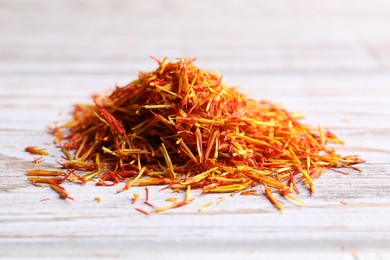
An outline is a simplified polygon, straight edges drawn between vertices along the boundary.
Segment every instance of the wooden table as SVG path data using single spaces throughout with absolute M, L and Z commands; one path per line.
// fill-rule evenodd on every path
M 10 1 L 0 0 L 0 257 L 34 257 L 85 258 L 89 257 L 151 259 L 157 257 L 169 259 L 210 257 L 228 259 L 261 257 L 268 259 L 390 259 L 390 159 L 390 3 L 385 1 L 268 1 L 143 1 Z M 25 170 L 32 167 L 32 156 L 22 151 L 27 146 L 53 142 L 46 132 L 46 125 L 65 116 L 74 103 L 88 101 L 91 93 L 107 90 L 133 80 L 139 70 L 153 70 L 157 66 L 149 57 L 198 57 L 197 65 L 209 70 L 218 69 L 231 85 L 240 85 L 241 91 L 258 100 L 265 99 L 284 104 L 289 111 L 304 111 L 307 115 L 305 122 L 329 128 L 346 141 L 346 145 L 336 149 L 343 154 L 359 154 L 368 161 L 361 166 L 365 173 L 352 173 L 348 176 L 329 172 L 316 181 L 316 191 L 312 196 L 305 190 L 300 197 L 306 203 L 304 208 L 287 203 L 285 212 L 278 212 L 262 197 L 195 194 L 195 201 L 186 207 L 147 217 L 134 210 L 130 200 L 134 192 L 144 195 L 143 187 L 116 195 L 116 188 L 72 185 L 67 186 L 75 201 L 60 200 L 52 190 L 34 187 L 26 181 Z M 150 187 L 151 197 L 156 204 L 163 204 L 166 196 L 180 197 L 184 194 L 173 194 Z M 197 212 L 201 204 L 215 202 L 202 213 Z M 43 165 L 55 165 L 55 158 L 49 157 Z M 58 151 L 51 145 L 48 149 L 58 157 Z M 227 200 L 220 204 L 214 203 L 222 196 Z M 101 204 L 94 201 L 94 197 L 101 197 Z

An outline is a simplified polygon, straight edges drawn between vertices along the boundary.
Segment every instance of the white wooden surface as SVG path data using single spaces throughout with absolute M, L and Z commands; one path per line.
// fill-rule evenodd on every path
M 213 257 L 219 259 L 254 258 L 277 259 L 390 259 L 390 140 L 390 1 L 268 1 L 143 1 L 54 1 L 0 0 L 0 257 L 117 258 L 136 258 L 193 259 Z M 197 57 L 199 66 L 211 70 L 218 69 L 232 85 L 241 85 L 240 90 L 255 98 L 284 103 L 288 110 L 306 112 L 308 123 L 328 127 L 347 142 L 346 146 L 337 148 L 340 152 L 358 154 L 369 161 L 360 167 L 366 172 L 346 176 L 329 172 L 316 182 L 317 192 L 312 196 L 305 191 L 300 197 L 306 202 L 305 208 L 288 204 L 285 212 L 279 213 L 262 197 L 226 196 L 226 202 L 213 205 L 200 214 L 197 210 L 201 204 L 216 200 L 223 195 L 195 195 L 194 203 L 186 207 L 147 217 L 134 210 L 130 200 L 134 191 L 144 195 L 144 190 L 136 188 L 126 193 L 116 194 L 116 188 L 67 185 L 75 201 L 63 201 L 51 190 L 34 187 L 26 181 L 25 170 L 32 167 L 32 156 L 23 152 L 24 147 L 52 141 L 44 131 L 47 124 L 60 118 L 59 113 L 69 111 L 72 104 L 88 100 L 91 93 L 112 88 L 116 83 L 123 84 L 133 80 L 137 71 L 154 69 L 155 65 L 148 55 L 159 57 Z M 166 197 L 183 195 L 151 188 L 151 201 L 162 206 Z M 92 200 L 99 195 L 103 201 L 99 204 Z M 45 165 L 53 165 L 55 158 L 50 158 Z M 59 155 L 53 147 L 48 147 L 55 155 Z

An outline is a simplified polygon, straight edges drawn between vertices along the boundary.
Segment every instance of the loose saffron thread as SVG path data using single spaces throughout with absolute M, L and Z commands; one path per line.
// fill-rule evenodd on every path
M 44 160 L 43 156 L 38 157 L 34 158 L 32 162 L 33 162 L 34 166 L 36 166 L 43 161 L 44 161 Z
M 200 206 L 202 207 L 199 208 L 199 212 L 203 212 L 205 208 L 210 206 L 214 203 L 213 202 L 209 202 L 207 203 L 206 203 Z
M 149 212 L 146 211 L 140 208 L 136 207 L 134 209 L 142 213 L 142 214 L 149 215 L 150 215 Z
M 260 196 L 260 194 L 256 191 L 258 190 L 245 190 L 247 191 L 242 191 L 240 194 L 240 195 L 245 196 L 253 195 L 256 196 Z
M 226 197 L 220 197 L 217 202 L 217 204 L 221 204 L 222 202 L 226 200 Z
M 140 196 L 139 194 L 135 193 L 133 195 L 132 204 L 135 204 L 138 200 Z
M 203 193 L 230 193 L 231 197 L 238 193 L 245 195 L 259 195 L 250 189 L 258 185 L 265 188 L 264 194 L 275 207 L 282 211 L 283 205 L 272 193 L 277 193 L 289 200 L 298 201 L 291 194 L 300 194 L 296 183 L 301 182 L 313 193 L 315 188 L 313 181 L 321 176 L 328 169 L 342 173 L 338 168 L 359 169 L 351 165 L 364 162 L 360 157 L 353 155 L 342 156 L 326 145 L 344 143 L 328 130 L 301 124 L 302 113 L 290 113 L 283 108 L 267 101 L 256 101 L 249 99 L 235 89 L 228 86 L 217 73 L 210 73 L 194 66 L 194 59 L 180 59 L 176 62 L 170 62 L 165 58 L 161 61 L 154 58 L 158 63 L 156 71 L 139 73 L 138 79 L 122 87 L 117 86 L 109 96 L 94 95 L 92 104 L 75 104 L 72 120 L 51 130 L 55 144 L 64 154 L 63 161 L 59 163 L 64 170 L 42 170 L 28 171 L 29 179 L 34 185 L 47 185 L 59 193 L 61 198 L 70 198 L 61 184 L 67 180 L 83 184 L 87 181 L 95 181 L 97 185 L 106 186 L 125 184 L 118 192 L 127 190 L 134 186 L 166 185 L 161 190 L 170 188 L 174 191 L 187 190 L 186 197 L 190 194 L 190 189 L 201 189 Z M 143 202 L 158 212 L 186 205 L 194 199 L 190 198 L 162 207 L 156 207 L 147 200 Z M 33 154 L 49 155 L 45 150 L 31 145 L 25 150 Z
M 155 211 L 158 207 L 154 205 L 149 202 L 149 191 L 148 187 L 145 187 L 145 199 L 144 204 L 145 204 L 151 207 L 152 207 Z
M 34 146 L 29 146 L 25 148 L 25 151 L 30 153 L 31 154 L 36 154 L 43 155 L 47 156 L 51 154 L 45 150 L 47 149 L 43 148 L 41 148 Z

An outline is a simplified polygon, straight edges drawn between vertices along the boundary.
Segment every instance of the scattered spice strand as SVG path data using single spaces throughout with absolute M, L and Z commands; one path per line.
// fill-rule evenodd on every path
M 42 156 L 34 158 L 32 162 L 33 162 L 34 166 L 37 166 L 40 162 L 44 161 L 44 157 Z
M 266 185 L 265 188 L 265 195 L 270 202 L 279 210 L 283 210 L 284 208 L 284 207 L 280 201 L 275 198 L 270 189 Z
M 168 62 L 166 58 L 161 61 L 154 58 L 159 65 L 156 71 L 139 73 L 138 79 L 122 87 L 118 87 L 108 96 L 93 96 L 94 104 L 77 104 L 74 109 L 72 119 L 68 122 L 51 130 L 56 144 L 65 155 L 60 165 L 65 169 L 65 174 L 61 171 L 31 170 L 27 173 L 35 177 L 28 178 L 35 184 L 46 184 L 59 193 L 62 198 L 70 198 L 60 184 L 66 181 L 75 181 L 82 184 L 90 180 L 96 181 L 97 185 L 110 186 L 125 183 L 117 192 L 122 192 L 134 186 L 166 185 L 163 189 L 169 188 L 174 191 L 187 190 L 187 194 L 184 200 L 159 208 L 150 204 L 147 197 L 145 202 L 157 212 L 186 205 L 194 199 L 190 197 L 190 189 L 201 189 L 203 193 L 237 193 L 258 195 L 250 189 L 258 185 L 264 188 L 264 194 L 275 207 L 282 211 L 283 205 L 274 195 L 275 193 L 298 202 L 291 194 L 300 192 L 297 185 L 300 181 L 314 193 L 314 179 L 318 178 L 327 170 L 340 171 L 333 168 L 347 168 L 359 170 L 351 165 L 365 161 L 354 155 L 342 156 L 327 145 L 331 143 L 336 144 L 344 144 L 333 133 L 320 127 L 316 128 L 300 123 L 302 114 L 288 112 L 283 108 L 267 101 L 259 102 L 249 99 L 235 89 L 228 86 L 219 74 L 210 73 L 194 66 L 194 59 L 181 59 L 176 62 Z M 26 151 L 43 154 L 48 153 L 35 147 L 27 147 Z M 139 198 L 134 194 L 133 204 Z M 136 207 L 139 212 L 150 214 Z
M 249 190 L 243 191 L 241 192 L 240 195 L 245 196 L 253 195 L 255 196 L 259 196 L 260 194 L 256 191 L 258 190 L 255 190 L 251 189 L 253 190 Z
M 140 212 L 145 215 L 150 215 L 149 212 L 146 211 L 140 208 L 136 207 L 134 209 Z
M 169 205 L 161 207 L 155 209 L 155 212 L 160 212 L 175 208 L 181 207 L 190 203 L 195 199 L 190 197 L 191 191 L 190 193 L 191 188 L 190 184 L 189 186 L 187 186 L 186 196 L 185 196 L 184 200 L 179 202 L 175 202 Z
M 133 195 L 132 204 L 135 204 L 138 200 L 140 196 L 139 194 L 135 193 Z
M 31 153 L 29 154 L 33 154 L 49 156 L 50 154 L 51 153 L 47 152 L 45 148 L 41 148 L 34 146 L 29 146 L 25 148 L 25 151 Z
M 65 199 L 69 199 L 73 200 L 73 198 L 69 196 L 68 192 L 62 187 L 57 184 L 53 183 L 54 184 L 49 184 L 50 187 L 59 194 L 60 198 Z
M 145 199 L 144 204 L 145 204 L 151 207 L 152 207 L 155 211 L 158 207 L 153 204 L 149 202 L 149 191 L 148 187 L 145 187 Z
M 226 197 L 220 197 L 217 202 L 217 204 L 219 204 L 226 200 Z
M 203 212 L 205 208 L 210 206 L 214 203 L 213 202 L 209 202 L 207 203 L 206 203 L 200 206 L 199 210 L 197 211 L 202 212 Z

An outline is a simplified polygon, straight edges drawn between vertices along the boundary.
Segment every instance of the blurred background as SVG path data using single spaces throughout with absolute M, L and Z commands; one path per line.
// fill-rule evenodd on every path
M 12 108 L 11 113 L 28 108 L 34 97 L 38 103 L 46 98 L 45 104 L 53 109 L 42 110 L 42 119 L 55 120 L 58 115 L 48 111 L 57 111 L 61 108 L 69 108 L 73 103 L 89 100 L 91 93 L 111 89 L 117 84 L 122 85 L 134 80 L 139 71 L 155 70 L 156 64 L 149 56 L 173 59 L 181 57 L 197 57 L 197 65 L 209 71 L 219 70 L 230 85 L 240 85 L 240 90 L 256 99 L 266 99 L 283 103 L 292 110 L 307 111 L 314 121 L 318 116 L 322 116 L 321 123 L 328 127 L 334 125 L 346 116 L 336 116 L 343 113 L 354 119 L 357 110 L 375 109 L 379 111 L 390 112 L 386 95 L 390 94 L 390 29 L 390 1 L 339 0 L 319 1 L 299 0 L 205 1 L 152 0 L 148 1 L 120 0 L 107 1 L 99 0 L 58 0 L 52 1 L 0 0 L 0 75 L 2 79 L 0 90 L 4 110 Z M 23 124 L 19 124 L 20 117 L 13 120 L 20 128 L 33 127 L 40 130 L 42 123 L 27 117 Z M 20 105 L 15 108 L 16 101 Z M 326 106 L 320 109 L 318 105 Z M 61 94 L 57 95 L 56 88 Z
M 390 1 L 344 0 L 314 1 L 304 0 L 212 1 L 200 0 L 196 1 L 152 0 L 148 1 L 120 0 L 107 1 L 95 0 L 58 0 L 52 1 L 0 0 L 0 70 L 2 75 L 60 74 L 97 75 L 107 74 L 124 75 L 131 75 L 142 69 L 152 69 L 156 65 L 148 58 L 149 54 L 159 58 L 198 57 L 198 64 L 208 69 L 218 69 L 224 74 L 234 76 L 238 74 L 294 74 L 301 73 L 310 74 L 373 73 L 389 71 L 390 64 Z

